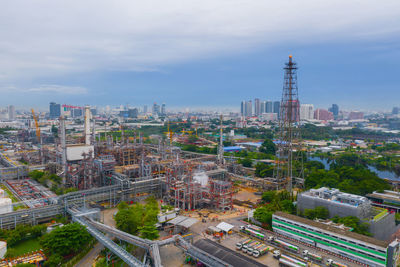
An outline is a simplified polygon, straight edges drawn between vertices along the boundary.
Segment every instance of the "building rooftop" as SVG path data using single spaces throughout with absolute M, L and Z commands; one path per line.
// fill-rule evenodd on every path
M 328 201 L 332 201 L 343 204 L 344 205 L 358 206 L 365 203 L 369 203 L 369 200 L 365 197 L 364 197 L 357 195 L 340 192 L 339 190 L 334 188 L 330 189 L 326 187 L 322 187 L 318 189 L 311 189 L 308 191 L 302 193 L 302 195 L 309 196 L 316 198 L 323 199 Z
M 384 190 L 383 194 L 376 191 L 372 192 L 374 193 L 368 194 L 367 193 L 367 197 L 375 198 L 392 201 L 399 202 L 400 202 L 400 193 L 398 192 L 388 190 Z
M 371 237 L 348 231 L 348 230 L 343 229 L 323 223 L 311 220 L 305 218 L 290 214 L 278 211 L 273 214 L 287 219 L 295 221 L 318 228 L 350 238 L 358 240 L 378 246 L 386 249 L 390 242 L 386 241 L 379 240 Z

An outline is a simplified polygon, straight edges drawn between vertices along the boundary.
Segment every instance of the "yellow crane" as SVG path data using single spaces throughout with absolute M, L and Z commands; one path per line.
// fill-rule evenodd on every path
M 35 122 L 36 134 L 39 144 L 41 143 L 41 134 L 40 130 L 37 116 L 36 116 L 33 107 L 31 110 L 34 121 Z

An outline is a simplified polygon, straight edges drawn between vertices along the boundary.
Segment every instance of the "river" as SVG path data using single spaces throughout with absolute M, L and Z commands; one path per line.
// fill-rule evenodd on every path
M 379 177 L 383 179 L 387 179 L 391 180 L 398 181 L 400 180 L 400 176 L 395 173 L 395 172 L 384 170 L 379 170 L 375 167 L 371 165 L 367 165 L 367 166 L 371 171 L 375 172 L 378 176 Z M 326 170 L 329 170 L 330 165 L 329 167 L 328 159 L 326 158 L 314 157 L 310 157 L 307 159 L 322 162 L 325 167 Z

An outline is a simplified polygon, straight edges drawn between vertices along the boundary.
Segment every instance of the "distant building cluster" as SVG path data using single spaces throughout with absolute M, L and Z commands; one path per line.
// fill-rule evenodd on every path
M 253 102 L 250 100 L 241 102 L 241 116 L 246 117 L 259 117 L 263 115 L 265 116 L 262 117 L 274 118 L 274 117 L 278 118 L 279 117 L 280 109 L 280 101 L 272 101 L 268 100 L 266 101 L 262 101 L 258 98 L 257 97 L 254 101 L 254 105 L 253 107 Z M 275 115 L 264 115 L 265 114 L 277 114 Z

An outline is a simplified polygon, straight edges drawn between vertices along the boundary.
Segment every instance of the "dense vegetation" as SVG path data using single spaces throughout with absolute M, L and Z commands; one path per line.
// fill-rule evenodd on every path
M 157 216 L 159 212 L 158 202 L 152 197 L 146 199 L 146 203 L 144 204 L 137 203 L 131 206 L 124 202 L 121 202 L 118 206 L 118 212 L 115 217 L 117 228 L 125 232 L 136 235 L 138 234 L 142 237 L 148 239 L 157 239 L 159 235 L 157 229 L 155 225 L 157 222 Z
M 263 224 L 264 228 L 271 229 L 272 219 L 272 214 L 277 211 L 283 211 L 294 214 L 296 213 L 296 209 L 293 204 L 294 196 L 287 191 L 265 191 L 262 196 L 262 205 L 257 208 L 254 213 L 254 218 Z
M 84 226 L 77 223 L 71 223 L 55 229 L 51 232 L 43 236 L 41 240 L 41 244 L 45 253 L 48 258 L 44 266 L 58 266 L 66 257 L 70 257 L 78 253 L 92 240 L 92 236 L 88 233 Z
M 7 253 L 4 257 L 14 257 L 18 254 L 14 247 L 27 240 L 32 239 L 38 238 L 44 234 L 46 230 L 46 226 L 42 225 L 31 226 L 29 225 L 17 225 L 16 229 L 10 230 L 0 229 L 0 238 L 6 240 L 8 248 Z
M 352 153 L 345 153 L 337 156 L 334 162 L 331 163 L 329 171 L 317 166 L 308 171 L 305 181 L 305 185 L 306 189 L 313 188 L 318 188 L 324 186 L 332 188 L 337 188 L 344 192 L 361 195 L 365 195 L 374 191 L 378 191 L 388 189 L 390 189 L 390 185 L 384 180 L 380 178 L 373 172 L 368 169 L 366 162 L 363 158 L 356 154 Z
M 368 231 L 369 227 L 369 224 L 364 222 L 361 222 L 360 219 L 354 216 L 350 216 L 342 217 L 334 216 L 332 219 L 333 222 L 337 223 L 341 223 L 348 227 L 349 227 L 353 228 L 352 232 L 358 233 L 363 235 L 372 236 L 370 232 Z

